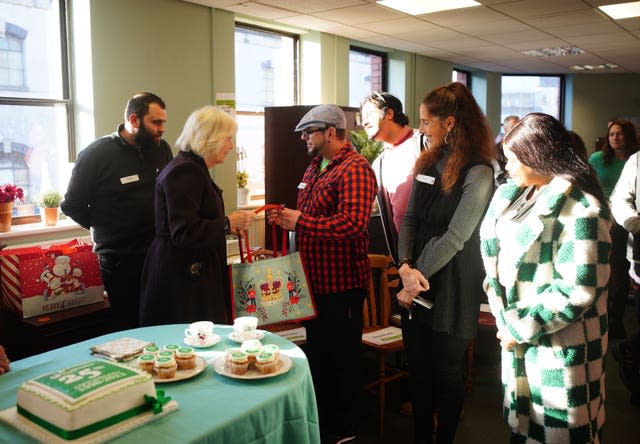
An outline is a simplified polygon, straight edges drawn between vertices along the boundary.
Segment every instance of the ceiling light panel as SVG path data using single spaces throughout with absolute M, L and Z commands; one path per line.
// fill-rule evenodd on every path
M 450 10 L 459 9 L 477 6 L 481 4 L 473 0 L 437 0 L 433 1 L 415 0 L 380 0 L 375 2 L 383 6 L 403 12 L 412 15 L 420 15 Z
M 601 10 L 606 14 L 615 20 L 623 19 L 640 16 L 640 1 L 626 3 L 614 4 L 601 6 L 597 7 Z

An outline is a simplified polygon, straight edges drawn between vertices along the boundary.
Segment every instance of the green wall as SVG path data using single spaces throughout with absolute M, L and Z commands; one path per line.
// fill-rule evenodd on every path
M 164 99 L 167 105 L 168 122 L 165 139 L 173 146 L 189 113 L 199 107 L 212 102 L 212 63 L 211 8 L 176 0 L 91 0 L 91 12 L 93 82 L 95 130 L 97 136 L 112 132 L 123 119 L 123 111 L 128 98 L 138 91 L 152 91 Z
M 582 137 L 589 152 L 593 151 L 596 136 L 606 136 L 608 122 L 619 117 L 640 117 L 640 75 L 634 74 L 606 74 L 590 75 L 583 74 L 572 76 L 572 115 L 571 128 Z

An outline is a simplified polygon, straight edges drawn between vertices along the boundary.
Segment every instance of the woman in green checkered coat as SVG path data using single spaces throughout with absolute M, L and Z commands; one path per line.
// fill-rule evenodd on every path
M 495 316 L 502 348 L 502 379 L 504 395 L 504 417 L 512 432 L 512 443 L 599 443 L 605 418 L 604 355 L 607 349 L 607 283 L 609 278 L 610 214 L 607 201 L 592 168 L 571 149 L 567 132 L 560 122 L 545 114 L 533 113 L 524 117 L 505 137 L 504 146 L 510 180 L 496 191 L 481 227 L 481 249 L 486 272 L 485 287 L 492 312 Z

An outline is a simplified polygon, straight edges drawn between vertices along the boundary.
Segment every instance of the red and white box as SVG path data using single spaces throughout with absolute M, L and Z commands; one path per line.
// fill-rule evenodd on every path
M 0 270 L 1 288 L 0 301 L 4 306 L 25 318 L 104 301 L 104 288 L 100 273 L 97 255 L 92 250 L 92 245 L 74 240 L 63 244 L 43 247 L 39 246 L 0 250 Z

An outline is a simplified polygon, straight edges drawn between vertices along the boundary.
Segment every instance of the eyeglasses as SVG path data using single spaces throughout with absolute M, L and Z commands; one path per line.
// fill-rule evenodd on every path
M 307 130 L 303 130 L 301 133 L 301 135 L 302 139 L 307 140 L 313 133 L 321 131 L 324 131 L 329 128 L 317 128 L 319 129 Z

